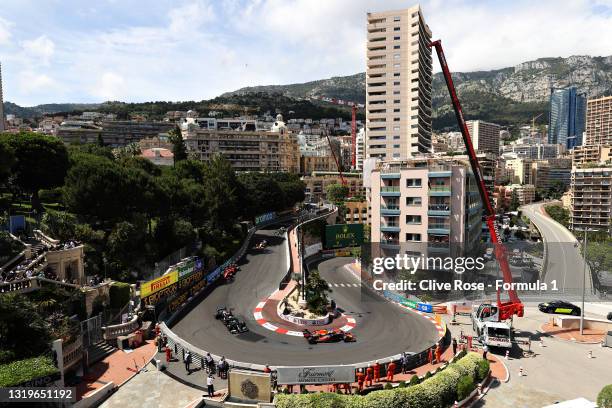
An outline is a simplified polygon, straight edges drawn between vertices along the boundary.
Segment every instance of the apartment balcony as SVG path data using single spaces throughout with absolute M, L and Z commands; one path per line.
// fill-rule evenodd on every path
M 451 187 L 449 186 L 434 186 L 429 189 L 429 195 L 432 196 L 451 196 Z
M 381 206 L 380 209 L 380 214 L 384 216 L 399 216 L 400 214 L 400 210 L 399 206 Z
M 384 179 L 400 179 L 400 173 L 398 172 L 396 173 L 381 173 L 381 178 Z
M 429 234 L 446 235 L 450 234 L 450 225 L 448 224 L 429 224 L 428 226 L 428 230 L 427 230 Z
M 400 226 L 398 225 L 390 225 L 386 224 L 388 225 L 381 225 L 380 228 L 381 232 L 392 232 L 399 233 L 400 231 Z
M 450 214 L 450 205 L 448 204 L 430 204 L 428 207 L 428 215 L 431 216 L 449 216 Z
M 385 186 L 381 187 L 381 196 L 386 197 L 399 197 L 400 195 L 400 187 L 398 186 Z
M 453 174 L 452 173 L 451 169 L 435 168 L 434 169 L 430 169 L 428 175 L 430 178 L 437 177 L 449 177 Z

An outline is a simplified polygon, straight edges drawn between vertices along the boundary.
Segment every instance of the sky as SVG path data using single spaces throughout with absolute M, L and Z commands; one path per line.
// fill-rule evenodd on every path
M 208 99 L 245 86 L 296 83 L 365 71 L 366 12 L 406 8 L 416 3 L 410 0 L 14 0 L 0 0 L 0 55 L 5 100 L 28 106 L 45 103 L 122 101 L 197 100 Z M 424 0 L 420 3 L 434 39 L 442 39 L 449 65 L 452 71 L 486 70 L 511 66 L 538 58 L 577 55 L 612 56 L 612 0 Z

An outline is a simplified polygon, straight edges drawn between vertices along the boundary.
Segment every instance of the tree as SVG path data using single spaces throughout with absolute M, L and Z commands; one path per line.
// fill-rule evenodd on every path
M 18 359 L 39 355 L 45 352 L 49 349 L 50 337 L 49 328 L 41 316 L 35 304 L 27 299 L 24 295 L 18 294 L 3 294 L 0 298 L 0 350 L 4 351 L 7 350 L 13 354 L 11 358 Z
M 240 201 L 239 193 L 238 180 L 234 171 L 229 161 L 221 155 L 215 155 L 205 164 L 203 186 L 206 199 L 206 204 L 208 215 L 208 221 L 213 229 L 220 229 L 227 231 L 233 226 L 238 217 Z
M 309 311 L 321 315 L 326 313 L 328 304 L 327 293 L 332 292 L 326 280 L 322 278 L 317 270 L 309 271 L 306 287 L 306 299 Z
M 3 139 L 0 139 L 0 156 L 3 160 L 0 160 L 0 185 L 6 182 L 8 178 L 11 173 L 11 169 L 16 161 L 13 148 L 6 143 Z
M 517 191 L 516 189 L 513 189 L 511 194 L 511 198 L 509 207 L 510 211 L 517 211 L 520 206 L 520 203 Z
M 244 189 L 244 200 L 246 204 L 244 212 L 244 215 L 251 218 L 263 213 L 285 209 L 286 196 L 277 182 L 269 174 L 253 173 L 245 173 L 238 176 L 241 183 Z
M 344 200 L 348 197 L 349 191 L 348 187 L 344 185 L 336 183 L 337 184 L 331 184 L 327 186 L 326 191 L 327 200 L 337 206 L 343 206 Z
M 597 400 L 597 406 L 601 408 L 612 408 L 612 384 L 606 386 L 602 389 L 598 395 Z
M 188 156 L 187 151 L 182 135 L 181 130 L 178 125 L 173 129 L 168 132 L 169 136 L 169 140 L 172 144 L 172 150 L 174 157 L 174 162 L 175 164 L 183 160 L 187 160 Z
M 125 167 L 135 168 L 142 170 L 148 174 L 152 176 L 161 176 L 161 169 L 151 161 L 141 156 L 132 156 L 130 157 L 126 157 L 121 160 L 121 164 Z
M 16 160 L 12 170 L 17 185 L 23 190 L 32 194 L 32 204 L 34 208 L 41 209 L 38 194 L 39 189 L 48 189 L 60 186 L 63 184 L 69 165 L 67 149 L 59 139 L 35 133 L 23 132 L 18 134 L 4 134 L 0 136 L 13 150 Z

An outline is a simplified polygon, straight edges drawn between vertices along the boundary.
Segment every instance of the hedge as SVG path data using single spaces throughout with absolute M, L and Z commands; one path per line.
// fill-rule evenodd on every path
M 441 372 L 418 384 L 403 388 L 398 388 L 391 390 L 374 391 L 364 396 L 354 396 L 326 393 L 303 395 L 290 394 L 286 395 L 279 394 L 276 398 L 276 404 L 278 408 L 401 408 L 409 407 L 416 408 L 446 408 L 457 400 L 457 391 L 459 382 L 462 377 L 471 378 L 472 384 L 477 381 L 482 358 L 479 354 L 469 353 L 463 358 L 449 365 Z
M 56 373 L 58 370 L 54 365 L 50 357 L 40 356 L 27 359 L 15 361 L 4 365 L 0 365 L 0 387 L 9 387 L 21 384 L 21 383 Z
M 606 386 L 602 389 L 598 395 L 597 402 L 598 407 L 603 408 L 612 408 L 612 384 Z
M 109 287 L 110 307 L 113 309 L 120 309 L 124 307 L 128 303 L 130 299 L 130 284 L 122 282 L 115 282 Z

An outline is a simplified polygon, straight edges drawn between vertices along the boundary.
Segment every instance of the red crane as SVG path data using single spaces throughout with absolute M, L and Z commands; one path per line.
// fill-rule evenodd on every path
M 463 113 L 449 69 L 445 57 L 440 40 L 431 42 L 429 47 L 434 47 L 436 51 L 453 105 L 456 117 L 467 151 L 470 163 L 486 213 L 486 223 L 491 236 L 491 240 L 494 245 L 495 254 L 502 271 L 504 282 L 512 284 L 513 280 L 506 252 L 495 226 L 495 212 L 491 203 L 488 192 L 485 185 L 481 170 L 472 142 Z M 497 292 L 497 301 L 499 312 L 499 320 L 506 320 L 511 318 L 515 315 L 522 317 L 524 313 L 524 306 L 520 300 L 515 290 L 511 288 L 508 292 L 510 300 L 507 302 L 501 302 L 499 289 Z

